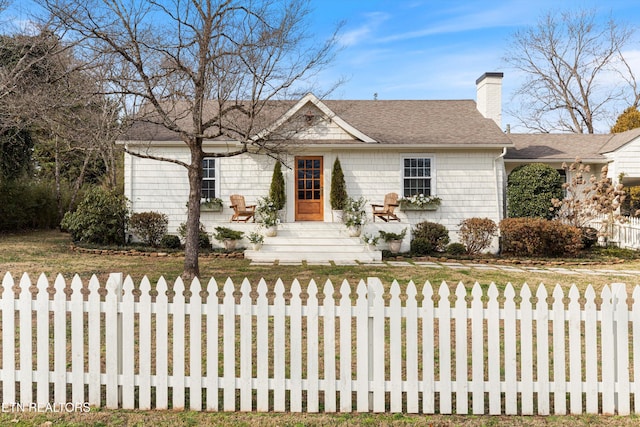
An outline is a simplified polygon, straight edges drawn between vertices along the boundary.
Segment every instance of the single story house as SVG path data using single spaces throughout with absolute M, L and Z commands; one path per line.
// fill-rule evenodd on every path
M 623 182 L 626 186 L 640 184 L 640 129 L 614 135 L 554 134 L 506 134 L 501 128 L 501 97 L 502 73 L 485 73 L 476 82 L 477 100 L 322 100 L 310 93 L 297 101 L 283 101 L 278 104 L 272 121 L 264 123 L 255 136 L 286 130 L 288 149 L 283 158 L 286 193 L 284 223 L 311 232 L 318 224 L 333 222 L 329 201 L 332 166 L 336 158 L 340 158 L 349 196 L 355 198 L 364 197 L 371 204 L 381 204 L 387 193 L 397 193 L 401 198 L 417 194 L 436 195 L 443 201 L 436 210 L 422 211 L 398 210 L 399 223 L 368 223 L 365 231 L 374 234 L 380 229 L 396 231 L 406 228 L 409 234 L 405 239 L 402 250 L 408 250 L 411 228 L 421 221 L 433 221 L 447 226 L 452 241 L 457 241 L 457 231 L 461 220 L 473 217 L 489 218 L 498 223 L 506 213 L 505 191 L 507 175 L 517 166 L 525 163 L 544 162 L 558 169 L 578 158 L 592 166 L 592 172 L 598 173 L 604 164 L 609 164 L 609 176 L 615 181 L 624 173 Z M 174 233 L 185 220 L 188 185 L 186 169 L 179 165 L 125 154 L 125 193 L 134 212 L 153 211 L 165 213 L 169 219 L 169 232 Z M 221 212 L 202 212 L 201 221 L 209 231 L 223 223 L 228 225 L 232 212 L 227 203 L 232 194 L 242 194 L 249 205 L 268 194 L 275 160 L 266 154 L 246 154 L 230 157 L 209 158 L 204 161 L 203 198 L 222 198 L 226 205 Z M 149 123 L 134 125 L 120 142 L 130 151 L 188 161 L 189 150 L 176 134 Z M 209 153 L 232 151 L 240 146 L 236 141 L 219 138 L 205 141 L 204 148 Z M 490 249 L 497 250 L 497 240 Z M 370 205 L 367 216 L 372 219 Z
M 473 217 L 486 217 L 498 222 L 503 218 L 505 175 L 504 155 L 514 144 L 500 128 L 500 109 L 501 73 L 487 73 L 477 80 L 478 103 L 468 100 L 322 100 L 310 93 L 283 109 L 284 113 L 263 127 L 262 132 L 274 132 L 304 118 L 307 124 L 287 136 L 294 141 L 284 159 L 286 196 L 285 223 L 300 223 L 299 227 L 313 227 L 313 223 L 331 223 L 332 217 L 329 201 L 332 165 L 339 158 L 345 178 L 348 195 L 353 198 L 363 197 L 371 204 L 381 204 L 387 193 L 397 193 L 401 198 L 416 194 L 437 195 L 442 202 L 435 211 L 397 211 L 400 222 L 392 224 L 371 223 L 367 226 L 374 232 L 383 227 L 393 231 L 414 226 L 419 222 L 427 220 L 446 225 L 454 242 L 460 221 Z M 165 213 L 169 218 L 169 231 L 174 233 L 185 220 L 188 185 L 186 169 L 180 165 L 125 154 L 125 193 L 134 212 L 153 211 Z M 267 155 L 243 154 L 237 156 L 206 159 L 203 165 L 205 197 L 218 197 L 225 201 L 223 212 L 202 212 L 201 221 L 210 232 L 216 224 L 228 223 L 232 213 L 227 204 L 231 194 L 241 194 L 249 205 L 268 194 L 275 160 Z M 133 127 L 120 142 L 130 151 L 189 161 L 189 150 L 176 134 L 146 124 Z M 213 139 L 204 142 L 206 152 L 223 152 L 237 148 L 236 141 Z M 296 178 L 313 175 L 311 182 Z M 372 221 L 371 208 L 368 204 L 368 218 Z M 408 236 L 402 250 L 408 249 Z

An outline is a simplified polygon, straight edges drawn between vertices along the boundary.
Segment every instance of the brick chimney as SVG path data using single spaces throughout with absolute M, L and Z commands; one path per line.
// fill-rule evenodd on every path
M 492 119 L 501 129 L 501 98 L 502 80 L 504 73 L 500 72 L 487 72 L 476 80 L 477 96 L 477 108 L 484 117 Z

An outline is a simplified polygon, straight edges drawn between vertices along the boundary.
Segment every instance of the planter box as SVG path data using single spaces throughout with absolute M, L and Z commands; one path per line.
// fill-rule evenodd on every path
M 415 204 L 404 202 L 400 202 L 399 206 L 401 210 L 406 211 L 434 211 L 438 209 L 439 205 L 440 204 L 434 203 L 420 206 Z
M 201 212 L 222 212 L 223 208 L 223 206 L 221 205 L 210 205 L 202 204 L 201 207 Z

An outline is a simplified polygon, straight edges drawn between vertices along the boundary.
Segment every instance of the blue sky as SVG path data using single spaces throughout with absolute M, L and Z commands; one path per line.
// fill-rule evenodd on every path
M 616 21 L 637 26 L 640 21 L 640 0 L 577 1 L 572 0 L 486 1 L 466 0 L 462 1 L 402 0 L 312 0 L 315 8 L 313 16 L 315 31 L 320 34 L 337 21 L 347 21 L 341 36 L 341 49 L 332 66 L 323 76 L 328 81 L 343 76 L 349 80 L 336 90 L 333 97 L 347 99 L 372 99 L 375 92 L 379 99 L 475 99 L 475 80 L 486 71 L 501 71 L 505 73 L 503 84 L 503 107 L 507 105 L 522 78 L 503 61 L 511 36 L 516 30 L 533 25 L 546 12 L 580 8 L 595 9 L 599 19 L 605 20 L 612 16 Z M 634 42 L 628 46 L 626 55 L 640 76 L 640 34 L 636 34 Z M 503 126 L 510 121 L 507 115 L 503 120 Z
M 346 21 L 340 36 L 340 50 L 330 68 L 320 75 L 320 86 L 326 89 L 339 78 L 347 79 L 330 97 L 340 99 L 372 99 L 376 92 L 379 99 L 475 99 L 475 80 L 486 71 L 501 71 L 505 73 L 503 84 L 503 107 L 508 106 L 513 93 L 523 78 L 513 70 L 509 69 L 503 60 L 511 36 L 516 30 L 535 24 L 541 15 L 547 12 L 581 8 L 594 9 L 603 21 L 612 16 L 616 21 L 637 26 L 640 21 L 640 1 L 636 0 L 505 0 L 311 0 L 313 9 L 310 30 L 319 38 L 327 37 L 338 21 Z M 636 75 L 640 77 L 640 29 L 625 55 L 631 63 Z M 31 0 L 13 0 L 12 10 L 6 12 L 2 19 L 5 23 L 10 14 L 30 8 Z M 505 115 L 503 125 L 510 122 L 511 118 Z

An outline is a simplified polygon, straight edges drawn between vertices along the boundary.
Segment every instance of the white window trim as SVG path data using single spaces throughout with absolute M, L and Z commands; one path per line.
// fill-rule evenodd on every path
M 213 159 L 214 161 L 215 174 L 214 179 L 215 183 L 214 184 L 215 197 L 220 198 L 221 198 L 220 189 L 220 159 L 218 158 L 214 158 L 205 156 L 202 160 L 209 159 Z M 203 176 L 203 180 L 204 182 L 204 178 Z
M 436 181 L 436 157 L 434 153 L 405 153 L 401 155 L 400 162 L 400 191 L 399 193 L 401 198 L 404 197 L 404 160 L 410 158 L 426 158 L 430 159 L 431 163 L 431 196 L 438 196 L 437 190 Z

